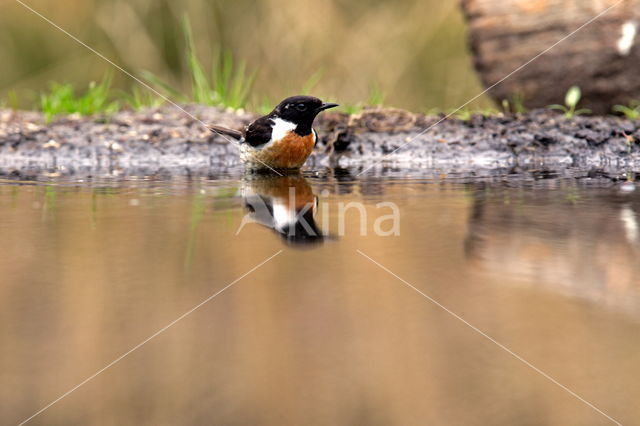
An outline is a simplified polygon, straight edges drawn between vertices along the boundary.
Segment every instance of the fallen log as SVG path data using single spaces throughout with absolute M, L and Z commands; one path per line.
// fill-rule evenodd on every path
M 493 87 L 488 94 L 498 102 L 516 96 L 523 96 L 526 106 L 535 108 L 561 103 L 567 90 L 573 85 L 579 86 L 583 93 L 582 106 L 601 114 L 611 112 L 611 106 L 618 104 L 628 105 L 631 100 L 640 100 L 640 79 L 638 75 L 640 64 L 640 48 L 637 44 L 640 21 L 640 0 L 510 0 L 462 0 L 462 7 L 468 22 L 468 36 L 476 68 L 485 87 Z

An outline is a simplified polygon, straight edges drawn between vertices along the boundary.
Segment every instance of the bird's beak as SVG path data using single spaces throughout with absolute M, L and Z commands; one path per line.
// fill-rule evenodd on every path
M 338 104 L 334 103 L 323 103 L 319 108 L 318 106 L 317 112 L 321 112 L 321 111 L 339 106 Z

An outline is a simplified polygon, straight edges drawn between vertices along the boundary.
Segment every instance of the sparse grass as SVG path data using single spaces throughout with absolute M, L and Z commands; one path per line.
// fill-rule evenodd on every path
M 151 86 L 155 86 L 154 89 L 168 98 L 172 99 L 173 101 L 180 102 L 184 103 L 189 102 L 189 98 L 179 91 L 158 77 L 150 71 L 142 71 L 142 76 Z
M 508 99 L 504 99 L 502 102 L 502 106 L 503 112 L 508 113 L 523 114 L 527 112 L 527 109 L 524 104 L 524 96 L 520 93 L 516 93 Z
M 124 91 L 120 92 L 120 96 L 122 99 L 124 104 L 132 108 L 133 110 L 138 111 L 147 108 L 156 108 L 160 106 L 164 103 L 164 100 L 146 88 L 138 86 L 133 86 L 130 93 Z
M 380 88 L 378 84 L 375 83 L 370 86 L 369 91 L 368 97 L 366 101 L 355 104 L 349 104 L 341 105 L 339 109 L 348 114 L 356 114 L 360 112 L 364 109 L 368 107 L 382 107 L 384 103 L 385 97 Z
M 310 95 L 312 90 L 317 86 L 321 79 L 324 74 L 324 70 L 320 69 L 310 76 L 309 78 L 304 84 L 302 88 L 301 94 L 306 95 Z
M 340 110 L 350 115 L 356 114 L 361 112 L 364 108 L 361 104 L 347 104 L 339 106 L 339 110 Z
M 322 81 L 313 89 L 316 94 L 338 94 L 342 100 L 365 101 L 367 86 L 354 83 L 352 67 L 362 70 L 360 78 L 372 79 L 373 74 L 395 105 L 414 110 L 423 106 L 455 106 L 476 94 L 480 88 L 471 66 L 467 66 L 468 56 L 463 38 L 465 27 L 455 2 L 432 0 L 403 0 L 396 2 L 353 2 L 332 0 L 293 5 L 286 1 L 262 2 L 195 0 L 180 3 L 173 0 L 91 1 L 69 0 L 64 14 L 74 23 L 74 30 L 104 54 L 126 68 L 140 71 L 141 64 L 189 96 L 189 69 L 183 65 L 186 51 L 182 31 L 184 13 L 188 11 L 202 64 L 208 68 L 211 64 L 211 47 L 232 48 L 235 60 L 246 59 L 250 70 L 257 70 L 260 76 L 252 90 L 249 106 L 267 94 L 277 100 L 304 87 L 306 81 L 321 68 L 325 71 Z M 0 51 L 5 62 L 0 97 L 11 87 L 46 88 L 47 81 L 72 82 L 77 90 L 88 86 L 86 65 L 100 63 L 91 55 L 76 55 L 77 66 L 69 64 L 68 52 L 57 43 L 47 43 L 51 28 L 30 25 L 29 17 L 19 9 L 9 8 L 0 13 L 6 39 Z M 394 43 L 389 43 L 388 25 L 408 14 L 422 17 L 417 20 L 406 20 Z M 50 16 L 60 6 L 57 2 L 40 3 L 43 15 Z M 395 54 L 399 47 L 415 46 L 419 42 L 421 47 L 408 56 Z M 126 79 L 114 73 L 114 86 L 128 91 Z M 335 43 L 341 40 L 349 41 L 339 47 L 337 55 Z M 394 58 L 391 64 L 381 62 L 381 58 Z M 283 7 L 287 10 L 286 19 L 282 15 Z M 29 106 L 25 97 L 23 107 Z
M 572 86 L 567 92 L 565 96 L 565 105 L 559 105 L 557 104 L 548 106 L 549 109 L 559 110 L 564 113 L 565 118 L 572 118 L 579 115 L 590 114 L 592 110 L 586 109 L 576 109 L 580 101 L 582 96 L 581 89 L 577 86 Z
M 614 112 L 622 114 L 627 118 L 631 120 L 636 120 L 640 118 L 640 101 L 634 100 L 628 105 L 616 105 L 612 108 Z
M 0 99 L 0 108 L 9 108 L 15 111 L 19 108 L 18 98 L 16 90 L 12 90 L 7 93 L 7 97 L 2 99 Z
M 142 72 L 143 78 L 159 92 L 168 98 L 181 103 L 192 102 L 200 104 L 235 109 L 240 109 L 245 107 L 255 80 L 255 73 L 248 73 L 244 62 L 236 62 L 231 53 L 218 51 L 214 53 L 211 67 L 207 72 L 198 57 L 190 24 L 186 17 L 183 23 L 186 47 L 186 59 L 190 73 L 191 87 L 190 97 L 185 95 L 149 71 Z M 55 116 L 63 114 L 73 114 L 90 115 L 100 113 L 110 115 L 125 105 L 135 110 L 158 107 L 164 102 L 162 98 L 145 88 L 138 86 L 133 86 L 130 92 L 120 91 L 114 96 L 111 92 L 111 75 L 109 74 L 99 83 L 91 83 L 87 91 L 81 95 L 76 95 L 72 85 L 52 83 L 49 91 L 40 95 L 40 108 L 44 113 L 47 121 L 51 121 Z M 310 90 L 320 77 L 312 77 Z M 10 96 L 9 102 L 17 105 L 17 101 L 12 101 Z M 3 106 L 7 105 L 7 101 L 3 101 Z
M 273 109 L 275 105 L 273 101 L 267 98 L 263 98 L 262 100 L 258 102 L 253 105 L 253 109 L 259 114 L 265 115 L 271 112 Z
M 203 66 L 198 56 L 189 19 L 185 17 L 183 23 L 186 47 L 186 58 L 191 80 L 191 97 L 187 98 L 178 91 L 156 76 L 149 72 L 145 72 L 145 78 L 161 92 L 179 102 L 189 101 L 200 104 L 212 106 L 220 106 L 233 109 L 239 109 L 245 107 L 255 80 L 255 73 L 248 73 L 244 61 L 236 62 L 231 52 L 215 51 L 213 55 L 212 65 L 208 71 Z
M 176 102 L 193 102 L 205 105 L 218 106 L 234 109 L 245 108 L 255 77 L 255 73 L 248 73 L 244 62 L 236 65 L 230 53 L 216 54 L 208 75 L 197 56 L 194 41 L 189 22 L 185 18 L 184 23 L 185 40 L 187 47 L 186 57 L 191 74 L 191 96 L 187 97 L 150 72 L 142 72 L 143 77 L 159 92 Z M 112 115 L 124 106 L 137 111 L 146 108 L 155 108 L 165 103 L 162 98 L 146 88 L 135 85 L 128 91 L 111 91 L 112 78 L 109 72 L 100 83 L 92 82 L 84 93 L 77 95 L 72 85 L 52 83 L 48 92 L 40 93 L 40 107 L 49 123 L 56 115 L 69 114 L 91 115 L 98 114 Z M 491 107 L 481 108 L 467 108 L 445 112 L 463 121 L 469 121 L 474 115 L 491 116 L 507 113 L 526 113 L 523 95 L 515 94 L 508 99 L 502 100 L 502 111 Z M 592 112 L 590 110 L 577 108 L 582 96 L 580 88 L 573 85 L 565 95 L 565 105 L 551 105 L 547 108 L 562 111 L 567 119 Z M 357 114 L 367 107 L 380 107 L 384 105 L 385 97 L 379 85 L 371 84 L 367 101 L 354 104 L 343 104 L 340 110 L 348 114 Z M 633 120 L 640 119 L 640 101 L 631 101 L 629 105 L 615 105 L 613 111 Z M 252 110 L 262 114 L 270 112 L 276 104 L 270 99 L 263 97 L 262 101 L 252 104 Z M 323 72 L 319 71 L 311 76 L 305 84 L 300 93 L 309 94 L 322 78 Z M 18 97 L 16 91 L 11 91 L 6 98 L 0 100 L 0 108 L 18 108 Z M 430 109 L 427 114 L 446 113 L 438 109 Z M 327 101 L 335 100 L 327 97 Z
M 370 86 L 368 99 L 367 100 L 367 106 L 374 106 L 379 107 L 383 105 L 385 101 L 385 95 L 383 94 L 379 84 L 375 83 Z
M 64 84 L 52 83 L 49 91 L 40 95 L 40 107 L 44 114 L 47 121 L 51 121 L 55 116 L 63 114 L 70 114 L 91 115 L 100 113 L 108 115 L 112 114 L 118 111 L 120 107 L 120 101 L 114 100 L 110 93 L 111 81 L 111 75 L 109 74 L 99 83 L 92 82 L 84 94 L 76 95 L 72 84 Z
M 16 90 L 10 90 L 8 94 L 8 106 L 15 111 L 18 110 L 19 106 L 19 102 L 18 97 Z
M 486 117 L 497 115 L 501 115 L 501 112 L 493 108 L 474 109 L 464 108 L 459 110 L 453 110 L 453 116 L 463 121 L 468 121 L 475 115 L 480 115 Z M 451 115 L 451 112 L 447 113 Z

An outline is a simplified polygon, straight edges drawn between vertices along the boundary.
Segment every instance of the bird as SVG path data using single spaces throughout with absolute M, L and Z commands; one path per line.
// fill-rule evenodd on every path
M 323 242 L 326 236 L 316 223 L 315 218 L 318 208 L 319 200 L 309 183 L 301 174 L 297 172 L 280 176 L 273 174 L 252 174 L 243 178 L 241 191 L 245 209 L 247 213 L 236 233 L 237 236 L 248 223 L 256 223 L 272 230 L 279 235 L 289 246 L 301 248 L 305 246 L 311 247 Z
M 208 127 L 213 132 L 231 137 L 239 141 L 240 158 L 247 168 L 255 170 L 266 169 L 279 170 L 290 169 L 294 170 L 302 167 L 312 152 L 317 142 L 318 136 L 312 125 L 319 112 L 339 106 L 335 103 L 327 103 L 315 97 L 298 95 L 286 98 L 282 101 L 268 114 L 257 119 L 240 131 L 214 125 Z

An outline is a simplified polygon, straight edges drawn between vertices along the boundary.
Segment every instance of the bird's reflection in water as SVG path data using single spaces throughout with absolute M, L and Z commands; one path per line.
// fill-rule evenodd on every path
M 248 223 L 257 223 L 271 229 L 281 236 L 286 243 L 295 246 L 302 246 L 317 245 L 323 242 L 325 238 L 322 231 L 315 222 L 315 218 L 318 206 L 318 198 L 305 178 L 300 173 L 282 176 L 266 174 L 255 174 L 246 176 L 243 181 L 242 194 L 245 208 L 247 212 L 242 222 L 241 229 Z

